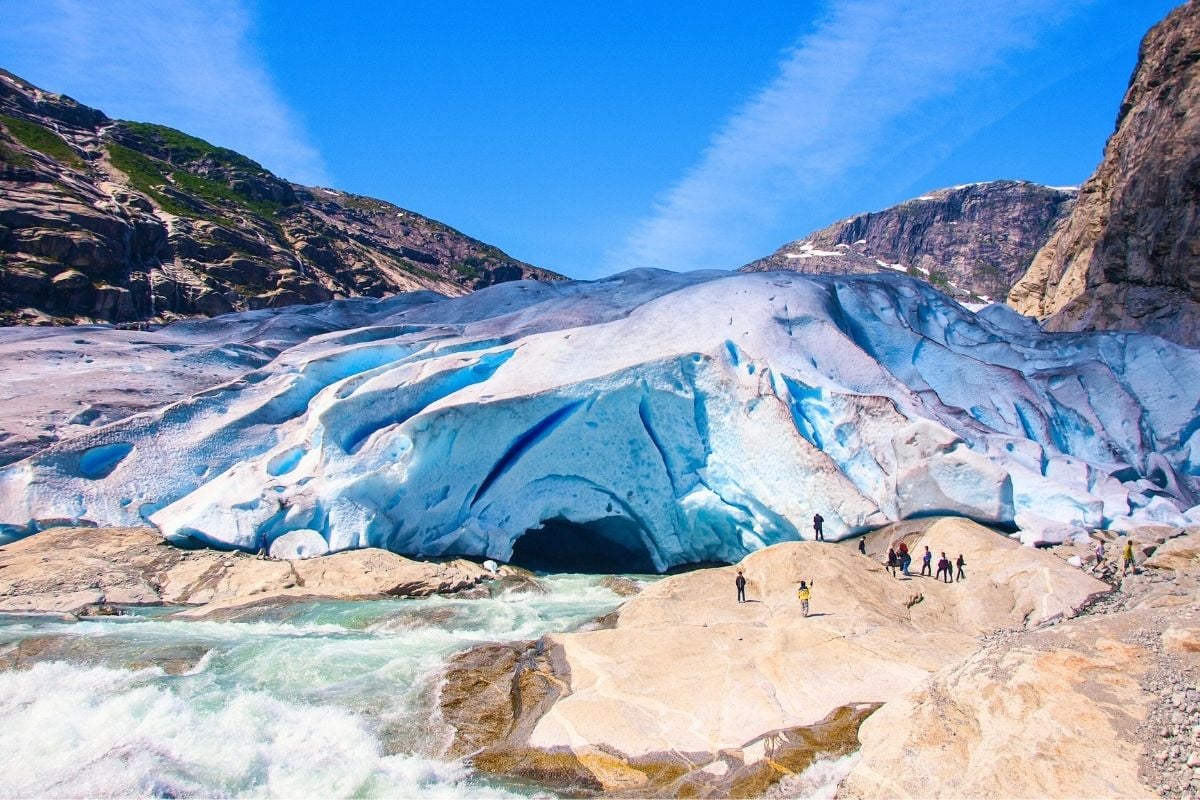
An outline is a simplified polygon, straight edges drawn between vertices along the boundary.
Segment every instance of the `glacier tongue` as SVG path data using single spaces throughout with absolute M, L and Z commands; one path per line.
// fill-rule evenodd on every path
M 506 283 L 463 298 L 387 306 L 364 327 L 322 333 L 291 346 L 256 371 L 154 412 L 138 415 L 57 444 L 0 471 L 0 529 L 15 537 L 59 521 L 158 525 L 166 535 L 255 551 L 300 530 L 310 551 L 318 534 L 332 551 L 369 545 L 422 556 L 465 554 L 509 560 L 519 538 L 540 526 L 662 570 L 679 563 L 736 559 L 769 543 L 811 536 L 811 518 L 819 511 L 831 541 L 894 519 L 945 513 L 1022 528 L 1026 541 L 1059 540 L 1090 528 L 1142 519 L 1181 525 L 1200 488 L 1200 352 L 1137 334 L 1045 334 L 998 309 L 974 315 L 924 284 L 902 276 L 808 277 L 790 273 L 671 273 L 642 270 L 591 283 Z

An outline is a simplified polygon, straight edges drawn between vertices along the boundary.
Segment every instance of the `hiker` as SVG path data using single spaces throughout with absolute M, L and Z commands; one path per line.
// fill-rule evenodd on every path
M 1094 552 L 1096 562 L 1093 569 L 1098 570 L 1100 569 L 1105 556 L 1105 551 L 1104 542 L 1101 540 L 1097 542 Z
M 858 544 L 858 549 L 861 554 L 866 555 L 865 537 L 861 537 Z
M 900 561 L 901 572 L 907 577 L 911 577 L 910 568 L 912 558 L 908 551 L 907 544 L 902 541 L 898 547 L 898 554 Z
M 921 576 L 931 575 L 931 566 L 932 554 L 928 546 L 925 546 L 925 551 L 922 557 L 923 563 L 921 571 Z
M 824 541 L 823 532 L 823 526 L 824 518 L 819 513 L 815 513 L 813 520 L 813 524 L 815 536 L 815 541 Z
M 954 581 L 965 580 L 965 570 L 964 572 L 965 560 L 962 553 L 960 553 L 957 558 L 956 562 L 957 570 L 957 574 Z
M 952 582 L 952 565 L 945 552 L 942 552 L 938 563 L 937 572 L 937 576 L 940 580 L 944 575 L 944 582 L 948 583 Z
M 746 580 L 743 574 L 742 570 L 738 570 L 735 582 L 737 590 L 737 602 L 741 603 L 746 602 L 745 588 L 746 584 Z
M 1123 550 L 1123 575 L 1127 574 L 1128 570 L 1132 568 L 1136 571 L 1133 547 L 1134 541 L 1130 539 L 1127 541 Z
M 810 588 L 812 584 L 806 584 L 805 580 L 801 580 L 798 589 L 798 598 L 801 602 L 802 612 L 804 617 L 809 616 L 809 603 L 811 595 Z
M 897 577 L 896 572 L 898 558 L 894 548 L 889 548 L 888 554 L 888 558 L 886 566 L 893 576 L 893 577 Z

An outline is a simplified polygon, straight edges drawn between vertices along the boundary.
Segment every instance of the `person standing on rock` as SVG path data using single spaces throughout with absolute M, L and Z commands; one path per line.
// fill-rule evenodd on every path
M 965 570 L 964 572 L 965 560 L 962 553 L 960 553 L 957 558 L 956 562 L 957 570 L 957 574 L 954 581 L 965 580 Z
M 897 578 L 896 571 L 898 560 L 897 554 L 894 548 L 889 548 L 887 563 L 886 565 L 888 570 L 895 577 Z
M 801 603 L 802 613 L 804 617 L 809 617 L 809 602 L 811 598 L 810 584 L 806 584 L 805 580 L 801 580 L 798 589 L 798 598 Z
M 1131 539 L 1126 542 L 1123 551 L 1123 575 L 1127 574 L 1131 568 L 1136 571 L 1133 546 L 1135 542 Z
M 866 555 L 865 537 L 861 537 L 858 544 L 858 549 L 861 554 Z
M 922 558 L 923 562 L 921 572 L 921 576 L 932 575 L 931 566 L 932 554 L 928 546 L 925 546 L 925 550 Z
M 746 602 L 746 596 L 745 592 L 746 580 L 741 570 L 738 570 L 735 582 L 737 593 L 737 602 L 741 603 Z
M 824 518 L 818 513 L 816 513 L 813 518 L 813 522 L 815 541 L 824 541 L 823 530 L 823 526 Z
M 907 544 L 902 541 L 898 547 L 898 555 L 900 559 L 900 563 L 901 571 L 905 577 L 911 577 L 910 568 L 912 558 L 908 551 Z
M 947 583 L 952 582 L 952 565 L 945 552 L 942 552 L 939 561 L 937 569 L 937 577 Z
M 1094 549 L 1095 562 L 1094 570 L 1099 570 L 1103 562 L 1105 555 L 1105 550 L 1104 543 L 1101 539 L 1097 543 Z

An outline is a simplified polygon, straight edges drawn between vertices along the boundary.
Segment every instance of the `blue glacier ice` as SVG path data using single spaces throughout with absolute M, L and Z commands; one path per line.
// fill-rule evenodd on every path
M 272 360 L 178 400 L 48 445 L 32 456 L 0 469 L 0 531 L 13 538 L 52 524 L 156 525 L 169 537 L 256 551 L 295 531 L 315 550 L 377 546 L 420 557 L 465 554 L 507 561 L 540 536 L 572 537 L 611 549 L 653 569 L 706 560 L 733 561 L 766 544 L 811 536 L 811 517 L 820 512 L 831 540 L 914 515 L 954 514 L 1017 529 L 1024 541 L 1059 541 L 1097 527 L 1200 523 L 1200 352 L 1133 333 L 1049 334 L 1003 306 L 973 314 L 924 283 L 898 275 L 815 277 L 789 273 L 675 273 L 641 269 L 596 282 L 506 283 L 455 300 L 424 294 L 358 306 L 341 321 L 328 309 L 315 331 L 287 320 L 313 311 L 293 308 L 254 322 L 238 314 L 141 335 L 187 338 L 218 324 L 250 345 L 257 325 L 272 330 Z

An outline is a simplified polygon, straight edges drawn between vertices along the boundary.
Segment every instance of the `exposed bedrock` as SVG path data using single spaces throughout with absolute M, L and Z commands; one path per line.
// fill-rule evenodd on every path
M 457 660 L 448 673 L 442 701 L 445 719 L 456 731 L 452 753 L 469 754 L 480 769 L 527 777 L 566 788 L 628 796 L 762 796 L 774 783 L 803 771 L 816 760 L 836 758 L 858 749 L 858 726 L 873 712 L 976 650 L 982 638 L 999 630 L 1034 628 L 1069 617 L 1111 589 L 1047 550 L 1029 548 L 964 519 L 939 519 L 886 528 L 871 535 L 884 549 L 903 540 L 912 548 L 965 556 L 967 580 L 949 584 L 931 578 L 896 579 L 875 559 L 847 544 L 783 543 L 752 554 L 738 565 L 747 578 L 747 603 L 735 603 L 734 567 L 698 570 L 655 582 L 622 606 L 614 628 L 546 637 L 533 648 L 497 655 L 484 647 Z M 812 584 L 811 616 L 803 618 L 795 589 L 800 578 Z M 463 694 L 475 697 L 473 713 L 463 714 Z
M 179 613 L 180 617 L 229 617 L 250 606 L 315 598 L 353 598 L 395 596 L 418 597 L 463 590 L 493 576 L 479 565 L 462 559 L 438 563 L 413 561 L 389 552 L 367 549 L 304 560 L 265 560 L 245 554 L 202 549 L 188 551 L 171 545 L 150 528 L 86 529 L 61 528 L 5 546 L 0 555 L 0 613 L 77 613 L 113 605 L 189 605 L 195 607 Z
M 1139 569 L 1122 580 L 1118 591 L 1107 597 L 1089 614 L 1046 629 L 996 636 L 976 652 L 891 701 L 863 725 L 861 759 L 838 789 L 839 798 L 907 797 L 932 798 L 1007 797 L 1194 797 L 1199 693 L 1196 689 L 1200 666 L 1200 529 L 1176 530 L 1143 562 L 1138 552 Z M 1132 532 L 1140 545 L 1158 538 L 1159 532 L 1143 529 Z
M 56 443 L 0 471 L 0 524 L 10 537 L 62 522 L 158 525 L 168 537 L 254 551 L 293 531 L 316 531 L 331 551 L 373 546 L 420 557 L 465 554 L 508 560 L 525 553 L 557 558 L 562 568 L 583 567 L 605 552 L 631 568 L 662 570 L 681 563 L 736 560 L 765 545 L 812 536 L 811 519 L 819 511 L 831 541 L 897 520 L 945 513 L 1020 528 L 1025 541 L 1060 541 L 1098 526 L 1118 528 L 1147 520 L 1182 525 L 1195 505 L 1200 469 L 1200 353 L 1148 336 L 1125 334 L 1048 335 L 998 306 L 973 315 L 926 285 L 905 277 L 808 277 L 789 274 L 667 273 L 640 271 L 589 284 L 507 284 L 454 300 L 431 301 L 360 328 L 318 336 L 284 350 L 271 364 L 181 401 Z M 548 538 L 558 530 L 559 547 L 521 545 L 523 536 Z

